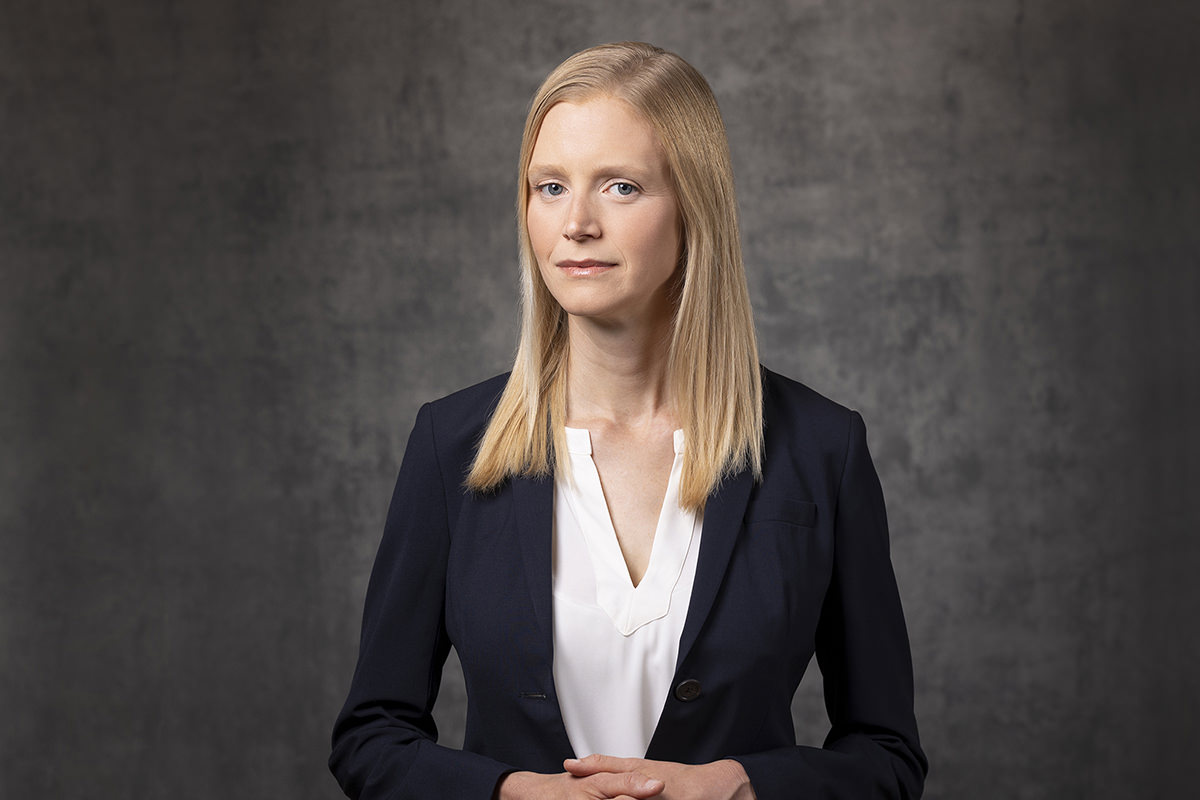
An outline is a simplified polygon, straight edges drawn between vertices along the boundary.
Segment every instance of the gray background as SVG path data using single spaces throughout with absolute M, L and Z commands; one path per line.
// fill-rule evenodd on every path
M 369 2 L 2 2 L 0 19 L 0 792 L 5 798 L 336 798 L 324 766 L 329 729 L 351 675 L 365 583 L 404 442 L 419 403 L 505 369 L 515 340 L 514 172 L 527 98 L 553 64 L 586 44 L 644 38 L 681 52 L 711 79 L 730 129 L 763 362 L 863 411 L 891 510 L 894 555 L 914 643 L 918 713 L 932 765 L 929 798 L 1169 798 L 1193 792 L 1200 718 L 1197 434 L 1200 272 L 1199 15 L 1193 2 L 864 0 L 853 2 Z M 817 684 L 807 679 L 794 705 L 800 737 L 818 743 L 825 729 Z M 462 681 L 450 672 L 440 713 L 449 741 L 461 736 Z

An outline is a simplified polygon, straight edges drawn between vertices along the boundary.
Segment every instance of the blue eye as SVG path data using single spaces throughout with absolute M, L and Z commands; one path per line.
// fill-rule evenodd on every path
M 637 187 L 630 183 L 624 182 L 618 182 L 613 185 L 613 188 L 618 195 L 627 197 L 632 195 L 637 191 Z
M 536 186 L 536 191 L 537 191 L 547 196 L 556 197 L 561 195 L 566 190 L 561 184 L 551 182 Z

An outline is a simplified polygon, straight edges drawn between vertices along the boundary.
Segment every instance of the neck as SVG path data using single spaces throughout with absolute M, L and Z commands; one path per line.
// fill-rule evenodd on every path
M 671 323 L 669 316 L 647 326 L 610 326 L 571 316 L 569 320 L 569 353 L 567 391 L 567 417 L 569 426 L 594 428 L 598 425 L 640 426 L 667 417 L 673 418 L 672 401 L 668 370 Z

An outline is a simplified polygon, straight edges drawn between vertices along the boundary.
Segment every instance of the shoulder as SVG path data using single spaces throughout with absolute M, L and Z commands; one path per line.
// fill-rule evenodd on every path
M 427 403 L 429 411 L 441 420 L 467 426 L 477 425 L 481 426 L 485 425 L 508 381 L 509 373 L 503 373 Z
M 839 474 L 850 451 L 865 446 L 866 429 L 861 415 L 856 411 L 819 393 L 805 384 L 762 368 L 765 463 L 768 469 L 774 461 L 777 468 L 780 459 L 790 463 L 801 463 Z
M 417 424 L 421 425 L 424 417 L 433 437 L 433 443 L 440 460 L 460 468 L 462 464 L 469 464 L 474 457 L 475 448 L 507 383 L 509 373 L 504 373 L 427 403 L 420 409 Z
M 805 384 L 762 367 L 763 407 L 765 425 L 795 429 L 803 429 L 815 436 L 840 433 L 843 439 L 847 428 L 858 415 L 855 411 L 819 393 Z

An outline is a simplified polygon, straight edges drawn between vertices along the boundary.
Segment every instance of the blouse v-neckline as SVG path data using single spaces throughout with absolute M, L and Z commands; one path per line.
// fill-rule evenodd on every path
M 623 636 L 628 636 L 648 623 L 666 616 L 670 608 L 672 594 L 683 572 L 698 520 L 697 516 L 681 508 L 678 501 L 684 449 L 683 430 L 675 430 L 673 437 L 675 456 L 657 522 L 648 564 L 640 582 L 634 586 L 608 509 L 598 471 L 592 458 L 591 436 L 589 430 L 567 427 L 566 436 L 571 462 L 571 482 L 560 488 L 585 543 L 595 578 L 595 602 L 607 615 Z

